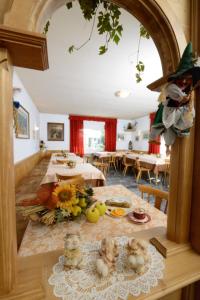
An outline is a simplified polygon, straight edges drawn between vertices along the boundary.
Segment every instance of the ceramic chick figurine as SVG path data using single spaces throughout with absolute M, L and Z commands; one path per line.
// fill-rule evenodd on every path
M 66 235 L 64 239 L 65 243 L 64 244 L 64 265 L 65 269 L 72 269 L 76 268 L 80 269 L 83 265 L 83 258 L 80 247 L 81 243 L 81 238 L 79 234 L 75 234 L 71 233 Z
M 146 266 L 149 261 L 148 247 L 148 243 L 146 241 L 142 240 L 138 240 L 133 238 L 134 239 L 129 240 L 128 244 L 127 245 L 127 251 L 128 253 L 127 262 L 130 267 L 135 270 L 135 272 L 139 275 L 143 274 L 146 270 Z
M 105 238 L 102 240 L 101 247 L 99 253 L 101 257 L 100 259 L 97 259 L 96 264 L 98 274 L 103 277 L 107 277 L 111 271 L 112 272 L 115 268 L 115 265 L 117 258 L 119 254 L 119 248 L 116 240 L 109 238 Z

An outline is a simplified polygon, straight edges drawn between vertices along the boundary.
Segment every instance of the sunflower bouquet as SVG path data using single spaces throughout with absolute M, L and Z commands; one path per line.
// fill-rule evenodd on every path
M 41 186 L 36 195 L 34 199 L 26 199 L 22 201 L 18 204 L 17 209 L 26 218 L 28 218 L 34 221 L 38 221 L 47 225 L 55 224 L 56 223 L 74 219 L 78 217 L 85 212 L 87 208 L 91 205 L 93 192 L 92 188 L 85 187 L 72 184 L 62 183 L 52 183 Z

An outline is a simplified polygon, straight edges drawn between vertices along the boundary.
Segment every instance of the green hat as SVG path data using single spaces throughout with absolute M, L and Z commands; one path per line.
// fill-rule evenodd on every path
M 189 70 L 194 67 L 193 59 L 192 48 L 192 44 L 193 43 L 189 42 L 184 51 L 178 66 L 176 72 L 169 76 L 168 81 L 171 80 L 175 79 L 179 77 L 185 73 Z

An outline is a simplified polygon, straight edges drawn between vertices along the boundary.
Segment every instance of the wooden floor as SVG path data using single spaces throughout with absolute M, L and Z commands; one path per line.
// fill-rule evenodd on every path
M 59 256 L 62 255 L 62 251 L 56 251 L 27 257 L 18 257 L 18 270 L 16 286 L 9 295 L 0 296 L 0 300 L 51 300 L 58 299 L 53 294 L 53 289 L 48 283 L 48 279 L 52 272 L 52 267 L 57 261 Z M 144 294 L 136 298 L 130 296 L 128 300 L 149 300 L 160 299 L 166 295 L 187 285 L 195 281 L 200 279 L 200 256 L 195 253 L 191 250 L 187 250 L 183 252 L 172 256 L 166 259 L 166 266 L 164 275 L 164 279 L 161 280 L 158 286 L 152 289 L 149 295 Z M 138 233 L 134 233 L 135 238 L 139 234 L 140 237 L 146 238 L 150 238 L 158 234 L 164 234 L 165 230 L 164 228 L 158 228 Z M 166 300 L 180 299 L 180 292 L 176 291 L 176 294 L 163 298 Z M 74 300 L 73 298 L 68 300 Z

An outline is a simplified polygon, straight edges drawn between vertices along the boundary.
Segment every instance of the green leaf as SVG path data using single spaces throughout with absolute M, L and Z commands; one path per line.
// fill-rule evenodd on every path
M 139 73 L 134 74 L 136 75 L 136 82 L 138 83 L 142 81 L 142 79 Z
M 43 31 L 43 35 L 44 33 L 46 35 L 48 31 L 50 25 L 50 21 L 48 20 L 44 27 Z
M 99 55 L 102 55 L 107 52 L 108 49 L 107 49 L 105 45 L 104 46 L 100 46 L 99 49 Z
M 74 45 L 73 45 L 69 47 L 68 50 L 68 51 L 70 54 L 74 51 L 75 47 Z
M 122 25 L 119 25 L 116 29 L 119 35 L 121 36 L 122 34 L 123 29 Z
M 139 72 L 143 72 L 145 67 L 142 61 L 139 61 L 137 65 L 136 64 L 136 68 Z
M 140 36 L 147 39 L 150 39 L 150 35 L 146 29 L 141 23 L 140 26 Z
M 117 43 L 117 46 L 120 40 L 119 36 L 116 34 L 115 35 L 113 39 L 116 45 Z
M 66 2 L 66 7 L 69 9 L 73 8 L 72 7 L 72 2 L 68 2 L 67 4 Z

